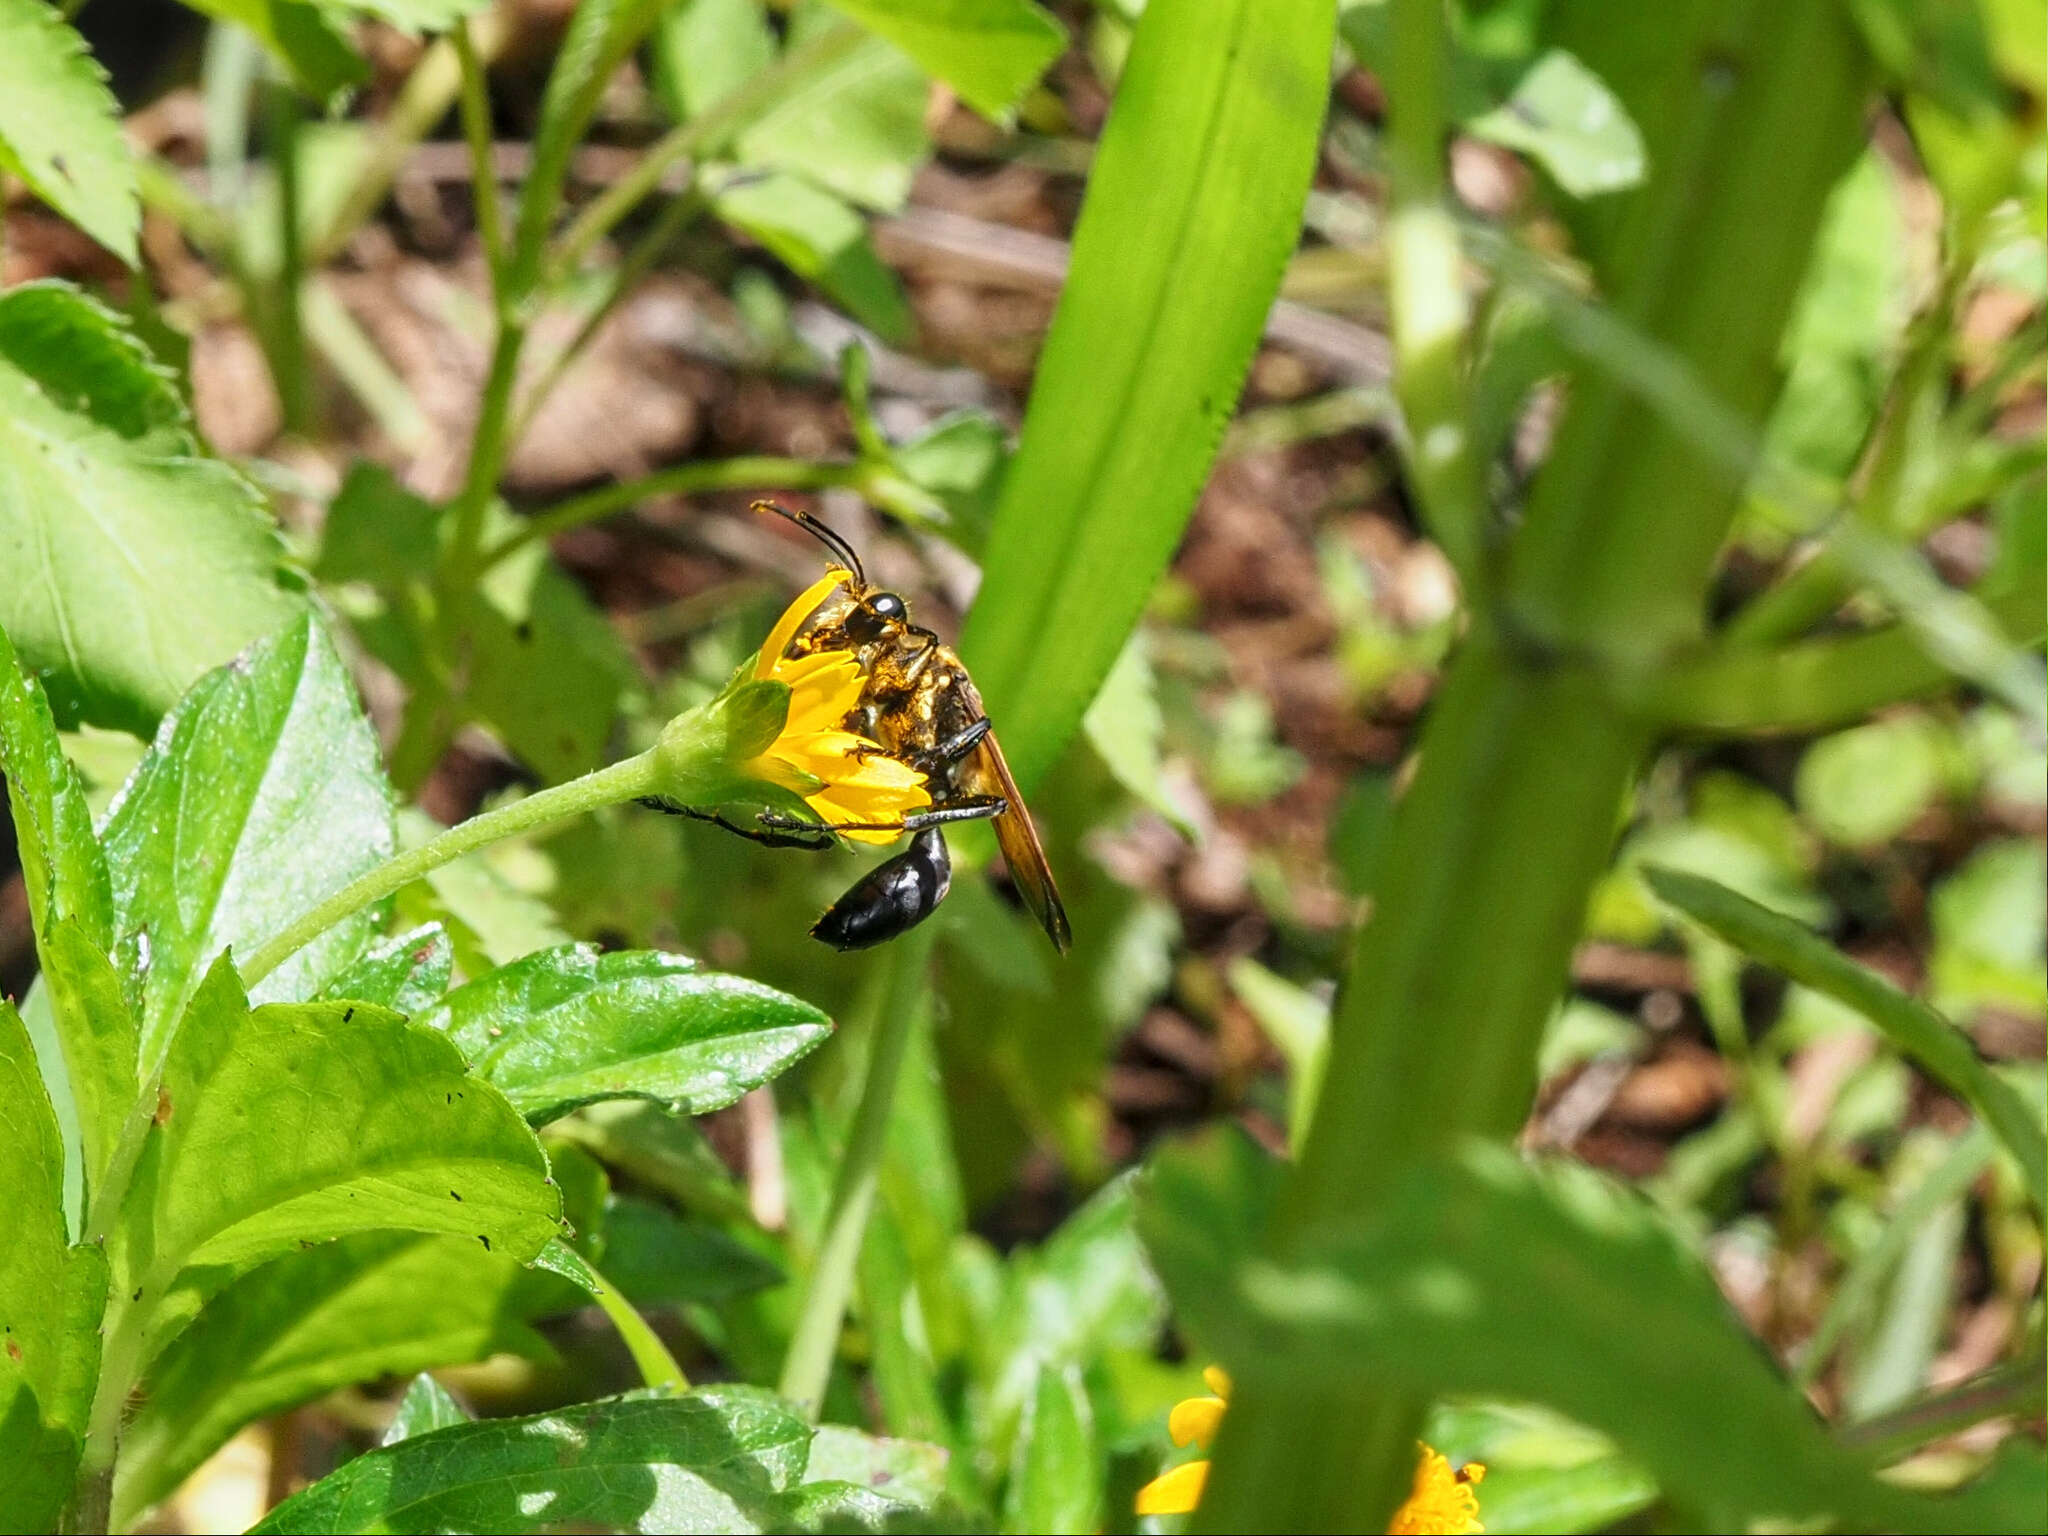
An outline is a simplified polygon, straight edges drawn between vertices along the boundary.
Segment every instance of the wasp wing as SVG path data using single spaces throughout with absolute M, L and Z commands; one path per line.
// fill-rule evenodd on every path
M 1065 954 L 1071 945 L 1071 929 L 1039 835 L 992 730 L 972 751 L 960 776 L 974 792 L 1000 795 L 1008 803 L 1005 812 L 994 820 L 995 835 L 1016 887 L 1060 954 Z

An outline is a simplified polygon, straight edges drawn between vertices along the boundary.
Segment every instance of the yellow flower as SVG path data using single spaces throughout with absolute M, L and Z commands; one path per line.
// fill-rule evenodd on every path
M 1419 1442 L 1420 1459 L 1409 1499 L 1396 1511 L 1388 1530 L 1392 1536 L 1478 1536 L 1482 1530 L 1475 1487 L 1485 1477 L 1484 1465 L 1474 1462 L 1454 1469 L 1440 1452 Z M 1174 1407 L 1169 1418 L 1169 1432 L 1176 1445 L 1197 1444 L 1206 1451 L 1212 1444 L 1226 1409 L 1231 1383 L 1223 1371 L 1211 1366 L 1203 1374 L 1214 1395 L 1184 1400 Z M 1190 1513 L 1197 1507 L 1206 1483 L 1210 1462 L 1200 1459 L 1172 1469 L 1139 1489 L 1135 1510 L 1140 1516 Z
M 1454 1469 L 1440 1452 L 1418 1441 L 1420 1457 L 1409 1499 L 1397 1510 L 1388 1529 L 1390 1536 L 1432 1536 L 1433 1532 L 1451 1536 L 1472 1536 L 1485 1530 L 1480 1521 L 1476 1486 L 1484 1479 L 1485 1465 L 1473 1461 Z
M 740 770 L 799 794 L 823 820 L 834 825 L 895 822 L 932 804 L 923 774 L 884 753 L 878 743 L 847 728 L 845 723 L 859 703 L 865 679 L 855 658 L 846 652 L 824 651 L 789 658 L 785 653 L 797 628 L 835 586 L 848 580 L 848 572 L 835 569 L 798 597 L 782 615 L 756 657 L 754 678 L 783 682 L 790 690 L 788 717 L 774 741 Z M 895 831 L 846 831 L 847 838 L 884 845 L 899 836 Z

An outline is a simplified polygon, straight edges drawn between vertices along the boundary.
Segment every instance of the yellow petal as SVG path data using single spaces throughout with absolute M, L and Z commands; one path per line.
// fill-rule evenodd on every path
M 850 573 L 835 566 L 796 598 L 782 614 L 757 654 L 754 675 L 757 679 L 769 677 L 797 631 L 832 590 L 850 579 Z
M 1475 1487 L 1485 1476 L 1485 1465 L 1474 1462 L 1454 1470 L 1442 1454 L 1425 1444 L 1418 1444 L 1420 1455 L 1410 1496 L 1396 1512 L 1388 1528 L 1389 1536 L 1481 1536 L 1485 1527 L 1478 1521 L 1479 1508 Z
M 1205 1485 L 1210 1462 L 1198 1460 L 1175 1468 L 1143 1486 L 1136 1495 L 1136 1513 L 1142 1516 L 1190 1513 L 1197 1507 Z
M 789 711 L 782 734 L 793 735 L 839 729 L 859 703 L 866 680 L 855 657 L 845 652 L 823 652 L 787 660 L 773 667 L 773 679 L 785 683 L 791 690 Z
M 1231 1378 L 1221 1367 L 1211 1365 L 1203 1370 L 1203 1379 L 1214 1394 L 1227 1400 L 1231 1394 L 1232 1387 Z
M 1176 1404 L 1170 1414 L 1168 1424 L 1170 1437 L 1178 1447 L 1198 1442 L 1205 1450 L 1212 1443 L 1225 1412 L 1226 1404 L 1222 1398 L 1211 1396 L 1184 1400 Z

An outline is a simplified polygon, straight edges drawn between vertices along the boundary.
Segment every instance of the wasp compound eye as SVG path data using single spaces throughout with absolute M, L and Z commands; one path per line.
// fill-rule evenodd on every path
M 894 593 L 883 591 L 874 594 L 868 601 L 868 607 L 879 618 L 892 621 L 905 619 L 907 612 L 906 606 L 902 599 Z
M 813 936 L 840 951 L 868 948 L 900 936 L 930 915 L 947 893 L 950 883 L 950 857 L 940 829 L 928 828 L 917 834 L 908 850 L 876 866 L 839 898 L 811 929 Z

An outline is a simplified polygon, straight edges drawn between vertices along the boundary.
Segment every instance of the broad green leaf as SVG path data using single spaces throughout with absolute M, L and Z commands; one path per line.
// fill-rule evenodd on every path
M 590 945 L 569 945 L 526 956 L 458 989 L 421 1017 L 421 1022 L 445 1032 L 481 1075 L 499 1088 L 535 1123 L 545 1123 L 581 1105 L 623 1096 L 652 1099 L 692 1115 L 720 1108 L 784 1070 L 831 1033 L 827 1017 L 809 1005 L 748 980 L 701 970 L 689 959 L 648 950 L 600 954 Z
M 942 533 L 972 557 L 979 558 L 991 523 L 1008 461 L 1007 432 L 999 421 L 979 410 L 963 409 L 944 415 L 920 436 L 892 448 L 891 459 L 898 472 L 915 484 L 938 497 L 949 515 Z
M 277 583 L 282 546 L 257 493 L 231 466 L 201 457 L 166 405 L 164 375 L 121 322 L 97 302 L 58 284 L 35 284 L 0 295 L 0 568 L 20 575 L 0 585 L 0 619 L 25 663 L 43 673 L 57 715 L 147 734 L 190 683 L 304 607 Z
M 662 10 L 651 40 L 656 86 L 671 116 L 679 122 L 693 119 L 721 101 L 775 59 L 777 45 L 761 0 L 683 0 Z
M 245 1276 L 211 1299 L 194 1324 L 164 1349 L 150 1372 L 142 1405 L 124 1432 L 116 1508 L 117 1523 L 172 1493 L 188 1474 L 244 1425 L 350 1384 L 510 1352 L 545 1360 L 553 1349 L 520 1318 L 517 1303 L 529 1273 L 506 1254 L 486 1252 L 474 1238 L 374 1231 L 282 1256 Z
M 114 869 L 115 932 L 140 971 L 142 1060 L 146 1070 L 160 1057 L 172 1025 L 214 958 L 231 945 L 246 954 L 298 915 L 381 861 L 394 850 L 390 798 L 374 735 L 361 712 L 350 677 L 316 619 L 309 613 L 197 684 L 162 729 L 109 815 L 103 837 Z M 262 999 L 308 995 L 361 948 L 379 920 L 368 910 L 338 924 L 286 962 L 258 989 Z
M 355 1233 L 390 1229 L 454 1234 L 523 1263 L 532 1259 L 557 1229 L 559 1200 L 539 1144 L 502 1095 L 470 1073 L 446 1038 L 372 1005 L 336 1002 L 268 1005 L 251 1011 L 228 956 L 210 969 L 179 1024 L 164 1065 L 155 1130 L 147 1139 L 109 1248 L 121 1310 L 140 1310 L 148 1337 L 160 1345 L 235 1276 L 301 1246 Z
M 640 1307 L 716 1302 L 779 1284 L 787 1278 L 780 1267 L 710 1223 L 682 1217 L 651 1201 L 629 1196 L 613 1199 L 604 1212 L 601 1262 L 606 1276 Z
M 1939 724 L 1922 715 L 1894 715 L 1823 738 L 1808 749 L 1798 766 L 1795 789 L 1801 811 L 1831 842 L 1862 849 L 1887 842 L 1904 830 L 1942 792 L 1946 737 Z
M 713 194 L 712 205 L 719 218 L 755 239 L 799 276 L 813 283 L 857 321 L 899 345 L 911 335 L 911 314 L 899 282 L 875 251 L 864 219 L 843 201 L 791 172 L 772 172 L 765 175 L 737 177 Z
M 2044 935 L 2048 935 L 2048 854 L 2038 841 L 2014 838 L 1985 843 L 1935 889 L 1930 905 L 1935 944 L 1930 974 L 1931 1001 L 1945 1013 L 1961 1018 L 1980 1006 L 1998 1005 L 2036 1016 L 2048 1012 L 2048 954 L 2044 954 Z
M 344 968 L 329 979 L 323 998 L 372 1002 L 409 1016 L 432 1006 L 446 992 L 453 965 L 453 947 L 445 929 L 437 923 L 429 923 L 371 945 Z
M 551 782 L 561 782 L 604 764 L 622 698 L 638 687 L 639 671 L 606 617 L 555 561 L 544 545 L 537 542 L 498 564 L 483 580 L 471 627 L 471 670 L 464 704 L 516 754 Z M 501 513 L 489 521 L 495 538 L 512 525 Z
M 1462 125 L 1472 135 L 1528 154 L 1570 195 L 1582 198 L 1622 190 L 1640 183 L 1646 166 L 1642 139 L 1626 110 L 1600 79 L 1568 52 L 1552 48 L 1533 63 L 1502 104 Z
M 2021 1170 L 2035 1211 L 2048 1210 L 2048 1151 L 2039 1114 L 1980 1058 L 1971 1040 L 1938 1013 L 1844 955 L 1811 930 L 1707 879 L 1667 870 L 1646 869 L 1645 877 L 1657 895 L 1756 961 L 1858 1011 L 1939 1082 L 1965 1100 L 1980 1115 Z
M 1009 1257 L 1006 1292 L 993 1324 L 974 1340 L 978 1376 L 986 1385 L 981 1438 L 989 1453 L 1005 1463 L 1044 1369 L 1089 1364 L 1114 1347 L 1148 1347 L 1164 1316 L 1164 1298 L 1135 1230 L 1131 1179 L 1126 1176 L 1107 1185 L 1071 1216 L 1035 1251 L 1018 1251 Z
M 1218 1137 L 1155 1160 L 1143 1226 L 1186 1322 L 1239 1378 L 1305 1389 L 1370 1375 L 1420 1391 L 1497 1396 L 1546 1404 L 1607 1435 L 1649 1469 L 1670 1498 L 1707 1530 L 1820 1522 L 1869 1529 L 1940 1530 L 1953 1506 L 1881 1484 L 1870 1460 L 1834 1442 L 1802 1396 L 1780 1377 L 1728 1306 L 1710 1272 L 1645 1200 L 1587 1168 L 1560 1163 L 1529 1167 L 1506 1149 L 1478 1145 L 1400 1176 L 1370 1212 L 1306 1235 L 1289 1263 L 1253 1256 L 1248 1239 L 1275 1177 L 1269 1161 L 1240 1137 Z
M 1057 20 L 1030 0 L 827 0 L 836 9 L 900 47 L 928 73 L 952 87 L 964 101 L 988 118 L 1006 121 L 1017 104 L 1064 49 L 1067 36 Z
M 1133 629 L 1083 717 L 1083 730 L 1105 765 L 1124 788 L 1192 840 L 1197 835 L 1190 814 L 1165 776 L 1162 748 L 1165 725 L 1144 628 Z
M 917 1508 L 930 1509 L 945 1495 L 948 1453 L 941 1447 L 917 1441 L 871 1436 L 845 1425 L 823 1424 L 816 1429 L 804 1475 L 806 1483 L 841 1482 L 885 1493 L 888 1498 Z
M 1088 1536 L 1101 1529 L 1103 1461 L 1096 1439 L 1093 1412 L 1077 1366 L 1070 1364 L 1060 1368 L 1042 1367 L 1018 1429 L 1004 1501 L 1003 1530 L 1020 1533 L 1072 1533 Z
M 1230 416 L 1296 234 L 1324 113 L 1335 8 L 1315 0 L 1155 0 L 1145 9 L 1099 145 L 1074 240 L 1070 273 L 1037 369 L 1023 433 L 985 553 L 986 580 L 960 641 L 1019 783 L 1028 793 L 1056 760 L 1121 649 L 1186 523 Z
M 1888 384 L 1890 365 L 1910 312 L 1904 215 L 1894 175 L 1874 150 L 1865 154 L 1833 190 L 1804 283 L 1780 351 L 1787 378 L 1765 432 L 1766 449 L 1774 459 L 1809 471 L 1836 485 L 1852 471 Z
M 369 78 L 368 66 L 351 45 L 343 31 L 347 13 L 339 6 L 328 6 L 296 0 L 191 0 L 194 9 L 246 28 L 285 66 L 301 90 L 323 102 Z
M 1655 1503 L 1658 1491 L 1654 1480 L 1629 1458 L 1610 1455 L 1568 1466 L 1532 1468 L 1501 1467 L 1491 1463 L 1481 1492 L 1484 1522 L 1497 1531 L 1573 1533 L 1608 1530 Z
M 735 156 L 744 164 L 797 171 L 855 204 L 892 212 L 905 202 L 914 170 L 930 151 L 924 123 L 926 92 L 923 76 L 904 54 L 881 38 L 867 37 L 802 79 L 750 123 L 735 139 Z
M 40 0 L 0 0 L 0 169 L 18 175 L 35 194 L 132 267 L 136 265 L 140 213 L 135 165 L 119 125 L 119 106 L 107 84 L 107 74 L 57 8 Z
M 0 997 L 0 1188 L 7 1192 L 6 1240 L 0 1243 L 0 1441 L 0 1525 L 23 1530 L 49 1529 L 69 1496 L 98 1368 L 100 1311 L 106 1299 L 106 1269 L 97 1247 L 68 1248 L 63 1210 L 63 1151 L 54 1114 L 37 1072 L 29 1037 L 11 1002 Z
M 611 1398 L 531 1417 L 489 1420 L 443 1428 L 370 1451 L 278 1506 L 251 1531 L 262 1534 L 459 1530 L 517 1533 L 586 1528 L 657 1532 L 751 1532 L 772 1528 L 776 1495 L 795 1486 L 805 1463 L 811 1431 L 801 1418 L 766 1394 L 734 1386 L 673 1397 Z
M 470 1422 L 472 1418 L 443 1386 L 430 1375 L 421 1373 L 409 1384 L 380 1443 L 387 1446 L 436 1430 Z

